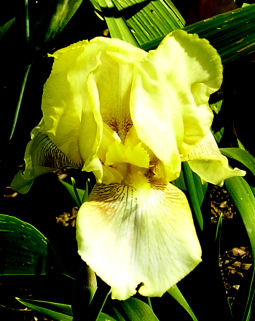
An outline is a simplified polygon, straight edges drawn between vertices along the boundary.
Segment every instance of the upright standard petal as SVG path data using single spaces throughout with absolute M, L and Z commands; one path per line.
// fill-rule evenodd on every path
M 201 249 L 196 234 L 189 205 L 184 194 L 172 184 L 165 185 L 159 184 L 151 185 L 142 175 L 134 180 L 134 186 L 127 186 L 119 184 L 99 185 L 95 186 L 87 202 L 82 205 L 79 211 L 77 221 L 77 237 L 79 252 L 81 256 L 102 279 L 112 287 L 112 298 L 124 300 L 138 292 L 146 296 L 160 296 L 190 272 L 201 260 Z
M 209 96 L 220 87 L 222 79 L 222 67 L 220 57 L 215 49 L 204 39 L 199 39 L 197 35 L 188 34 L 183 31 L 179 30 L 171 33 L 165 38 L 156 50 L 150 51 L 147 57 L 137 64 L 131 95 L 131 116 L 139 138 L 145 143 L 168 168 L 168 172 L 173 171 L 169 178 L 173 180 L 180 170 L 180 163 L 179 152 L 187 149 L 189 145 L 197 144 L 209 131 L 213 119 L 213 115 L 208 105 Z
M 104 122 L 124 141 L 128 129 L 132 126 L 129 109 L 129 98 L 133 72 L 134 61 L 141 60 L 148 53 L 120 40 L 99 37 L 89 41 L 79 42 L 53 53 L 54 61 L 51 74 L 45 84 L 42 102 L 43 120 L 40 130 L 47 135 L 58 148 L 70 159 L 75 162 L 84 162 L 83 171 L 93 171 L 97 178 L 98 182 L 102 182 L 103 168 L 98 155 L 100 145 L 103 141 L 104 129 Z
M 211 132 L 209 132 L 205 138 L 190 150 L 188 154 L 181 159 L 188 162 L 192 170 L 200 176 L 202 180 L 216 185 L 223 185 L 224 180 L 231 177 L 238 176 L 245 176 L 245 171 L 235 168 L 233 169 L 229 167 L 228 160 L 225 156 L 221 154 L 216 142 Z

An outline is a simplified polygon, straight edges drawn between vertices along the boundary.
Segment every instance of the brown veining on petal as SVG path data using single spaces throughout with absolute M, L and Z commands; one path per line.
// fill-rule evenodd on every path
M 126 116 L 121 119 L 114 118 L 112 117 L 108 119 L 104 119 L 104 120 L 108 125 L 108 126 L 116 132 L 122 141 L 123 143 L 129 130 L 132 126 L 133 125 L 130 117 L 126 115 Z
M 82 164 L 75 163 L 66 156 L 50 139 L 47 135 L 42 133 L 38 132 L 33 139 L 31 149 L 35 149 L 32 154 L 33 156 L 33 162 L 36 167 L 36 165 L 40 166 L 47 167 L 55 169 L 61 169 L 70 167 L 73 168 L 81 168 Z

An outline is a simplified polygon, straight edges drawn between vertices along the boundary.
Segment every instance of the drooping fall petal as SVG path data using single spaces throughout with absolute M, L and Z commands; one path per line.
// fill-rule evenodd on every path
M 82 164 L 72 162 L 63 152 L 59 150 L 55 144 L 50 140 L 48 136 L 41 132 L 38 127 L 33 129 L 31 135 L 32 139 L 27 145 L 24 158 L 25 162 L 25 172 L 20 171 L 16 174 L 12 181 L 11 185 L 13 189 L 19 192 L 24 194 L 28 192 L 32 185 L 35 178 L 46 173 L 54 171 L 58 169 L 71 168 L 82 169 Z
M 183 193 L 171 184 L 165 185 L 159 184 L 151 185 L 142 176 L 135 179 L 135 186 L 125 186 L 120 184 L 96 185 L 91 194 L 88 201 L 83 204 L 79 211 L 77 221 L 77 235 L 79 254 L 103 280 L 111 286 L 113 298 L 123 300 L 135 294 L 137 290 L 144 296 L 160 296 L 172 286 L 189 273 L 201 260 L 201 250 L 196 234 L 189 205 Z

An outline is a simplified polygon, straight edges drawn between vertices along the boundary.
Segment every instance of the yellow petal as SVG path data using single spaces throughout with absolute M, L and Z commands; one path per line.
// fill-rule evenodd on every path
M 103 165 L 103 172 L 102 183 L 105 184 L 119 183 L 120 184 L 123 180 L 124 177 L 123 176 L 120 171 L 112 167 Z
M 214 184 L 219 185 L 223 185 L 224 180 L 231 177 L 236 176 L 244 176 L 245 172 L 237 168 L 233 169 L 229 167 L 228 160 L 226 157 L 221 154 L 216 142 L 211 132 L 209 132 L 207 136 L 199 143 L 195 147 L 191 148 L 189 153 L 183 157 L 183 161 L 188 161 L 189 164 L 192 170 L 200 176 L 202 180 Z
M 105 164 L 107 165 L 111 165 L 119 163 L 127 163 L 140 167 L 148 168 L 149 166 L 149 160 L 150 162 L 149 156 L 145 149 L 139 144 L 133 147 L 127 146 L 123 144 L 116 142 L 110 146 L 106 155 L 106 160 Z
M 206 39 L 201 39 L 195 34 L 189 34 L 181 30 L 177 30 L 168 35 L 162 42 L 156 51 L 151 51 L 151 59 L 156 66 L 158 71 L 164 79 L 169 91 L 175 91 L 177 105 L 172 106 L 172 108 L 181 108 L 183 117 L 184 133 L 184 142 L 188 144 L 192 144 L 196 143 L 209 132 L 213 116 L 211 110 L 208 105 L 209 96 L 220 88 L 222 81 L 222 72 L 223 68 L 221 63 L 221 59 L 218 53 L 209 43 Z M 168 102 L 171 104 L 171 100 Z
M 177 153 L 182 150 L 184 144 L 192 145 L 198 143 L 208 132 L 212 123 L 213 115 L 208 105 L 209 95 L 219 89 L 222 79 L 222 67 L 220 57 L 206 39 L 199 39 L 197 35 L 188 34 L 183 31 L 179 30 L 171 33 L 165 38 L 157 49 L 150 52 L 145 59 L 137 64 L 131 96 L 131 116 L 139 138 L 147 145 L 164 164 L 168 166 L 168 172 L 172 171 L 173 177 L 180 172 L 180 160 Z
M 44 87 L 42 103 L 43 118 L 41 129 L 68 158 L 75 162 L 84 162 L 83 169 L 87 171 L 93 167 L 97 172 L 97 177 L 102 177 L 104 171 L 94 164 L 98 153 L 105 153 L 102 148 L 98 151 L 103 138 L 103 121 L 123 139 L 131 125 L 129 109 L 129 97 L 132 80 L 134 62 L 143 58 L 148 53 L 121 40 L 99 37 L 89 41 L 79 42 L 53 53 L 54 60 L 52 71 Z
M 84 162 L 83 170 L 90 172 L 91 170 L 95 175 L 99 182 L 101 181 L 103 175 L 102 166 L 97 155 L 102 140 L 103 130 L 103 123 L 102 118 L 100 112 L 100 104 L 96 82 L 93 75 L 89 75 L 87 81 L 85 86 L 84 84 L 84 92 L 86 95 L 86 99 L 83 103 L 82 117 L 80 124 L 80 130 L 78 139 L 79 147 L 79 151 Z
M 117 184 L 103 185 L 96 184 L 87 202 L 82 205 L 79 211 L 77 221 L 77 235 L 79 254 L 87 263 L 112 289 L 112 297 L 123 301 L 136 293 L 137 289 L 140 294 L 147 296 L 160 296 L 190 272 L 201 260 L 201 249 L 196 234 L 189 205 L 184 194 L 173 185 L 158 185 L 150 186 L 149 182 L 142 176 L 131 186 Z
M 153 151 L 157 158 L 161 160 L 168 169 L 168 180 L 173 180 L 179 176 L 181 163 L 179 155 L 178 144 L 181 144 L 183 133 L 183 128 L 182 124 L 181 111 L 170 107 L 166 91 L 162 87 L 161 81 L 155 78 L 153 66 L 146 66 L 145 61 L 137 68 L 137 72 L 134 76 L 133 88 L 131 97 L 130 108 L 133 124 L 140 140 Z
M 43 123 L 42 121 L 41 129 L 55 144 L 66 156 L 76 161 L 82 161 L 80 153 L 78 140 L 79 136 L 84 103 L 87 99 L 84 88 L 86 84 L 89 73 L 93 71 L 98 66 L 98 60 L 99 52 L 90 46 L 86 40 L 72 45 L 56 52 L 53 56 L 55 57 L 51 73 L 44 86 L 42 101 Z
M 101 51 L 100 62 L 100 68 L 97 68 L 94 73 L 97 85 L 99 95 L 100 107 L 100 111 L 104 122 L 118 134 L 120 138 L 124 141 L 126 135 L 132 124 L 131 123 L 129 106 L 130 100 L 130 92 L 132 83 L 133 75 L 134 62 L 138 61 L 144 58 L 147 54 L 146 52 L 123 41 L 115 39 L 106 39 L 96 38 L 92 41 L 93 45 L 103 41 L 108 50 Z

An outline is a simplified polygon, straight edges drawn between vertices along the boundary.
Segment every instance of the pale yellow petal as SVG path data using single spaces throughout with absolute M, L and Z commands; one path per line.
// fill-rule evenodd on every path
M 167 89 L 162 86 L 161 82 L 154 74 L 154 67 L 147 66 L 145 61 L 138 67 L 134 78 L 130 106 L 131 115 L 134 127 L 139 138 L 164 164 L 167 168 L 168 176 L 168 180 L 174 180 L 179 176 L 181 163 L 179 155 L 178 145 L 181 145 L 183 134 L 183 130 L 181 112 L 178 108 L 169 108 L 169 102 L 166 91 Z
M 160 296 L 184 277 L 201 261 L 201 249 L 196 234 L 189 205 L 183 193 L 172 185 L 158 185 L 150 186 L 149 182 L 141 177 L 135 183 L 134 187 L 116 184 L 104 185 L 96 184 L 87 202 L 82 205 L 79 211 L 77 221 L 77 235 L 79 254 L 103 280 L 111 286 L 113 299 L 124 300 L 135 294 L 138 288 L 139 293 L 146 296 Z
M 89 73 L 96 69 L 99 63 L 100 52 L 94 47 L 90 46 L 88 42 L 85 41 L 74 44 L 57 52 L 53 56 L 55 57 L 51 73 L 44 86 L 42 101 L 43 122 L 41 128 L 66 156 L 76 161 L 82 161 L 79 146 L 79 138 L 81 122 L 83 111 L 83 106 L 87 99 L 84 88 L 86 85 Z
M 207 39 L 201 39 L 195 34 L 189 34 L 181 30 L 176 30 L 167 36 L 156 50 L 151 52 L 149 58 L 156 67 L 158 72 L 165 82 L 164 88 L 168 87 L 168 91 L 177 99 L 173 103 L 169 98 L 169 104 L 171 104 L 171 108 L 182 108 L 184 132 L 184 142 L 188 144 L 193 144 L 198 142 L 205 135 L 209 132 L 213 116 L 211 110 L 208 105 L 209 96 L 220 88 L 222 81 L 222 72 L 223 68 L 221 63 L 221 59 L 216 50 L 209 43 Z
M 150 162 L 149 156 L 145 149 L 139 144 L 133 147 L 127 146 L 121 143 L 115 142 L 114 144 L 110 145 L 108 151 L 106 155 L 106 160 L 105 164 L 108 165 L 112 165 L 120 163 L 127 163 L 140 167 L 148 168 L 149 166 L 149 160 Z
M 83 103 L 82 118 L 81 117 L 80 127 L 79 138 L 78 136 L 79 149 L 81 156 L 84 162 L 83 170 L 90 172 L 91 170 L 95 175 L 99 182 L 102 180 L 103 173 L 101 164 L 97 155 L 102 140 L 103 130 L 103 123 L 102 118 L 100 112 L 100 102 L 99 100 L 97 86 L 93 75 L 90 74 L 84 87 L 84 92 L 86 95 L 86 99 Z
M 140 59 L 148 53 L 122 41 L 117 39 L 113 39 L 98 37 L 90 41 L 82 41 L 67 47 L 58 51 L 53 54 L 54 60 L 51 74 L 45 84 L 42 101 L 43 120 L 41 128 L 60 150 L 69 158 L 76 162 L 84 161 L 89 162 L 88 158 L 94 158 L 94 151 L 98 149 L 98 143 L 102 137 L 99 133 L 102 133 L 102 122 L 100 116 L 105 121 L 114 129 L 116 124 L 113 118 L 118 117 L 118 124 L 123 132 L 130 124 L 130 119 L 128 107 L 130 86 L 132 77 L 132 70 L 133 62 Z M 86 135 L 90 131 L 90 136 Z
M 107 49 L 100 55 L 101 66 L 94 72 L 99 94 L 100 106 L 100 111 L 104 122 L 112 128 L 119 136 L 123 141 L 131 125 L 130 112 L 129 108 L 130 100 L 130 92 L 132 83 L 133 75 L 134 62 L 138 61 L 144 58 L 147 54 L 146 52 L 123 41 L 115 39 L 110 39 L 104 40 L 107 45 Z M 101 42 L 101 38 L 95 38 L 92 43 Z
M 192 170 L 200 176 L 202 180 L 210 183 L 218 185 L 222 185 L 225 179 L 235 176 L 244 176 L 245 172 L 237 168 L 232 169 L 229 165 L 226 157 L 221 154 L 216 142 L 211 132 L 209 132 L 207 136 L 199 143 L 195 147 L 191 148 L 189 153 L 183 157 L 183 161 L 188 161 L 189 164 Z
M 123 176 L 121 172 L 115 168 L 108 166 L 103 165 L 103 172 L 102 183 L 105 184 L 119 183 L 120 184 L 123 180 L 124 177 Z
M 209 96 L 220 87 L 222 79 L 222 67 L 220 57 L 214 48 L 204 39 L 199 39 L 197 35 L 188 34 L 178 29 L 167 36 L 156 50 L 150 51 L 146 58 L 137 63 L 131 95 L 131 117 L 139 138 L 146 144 L 165 165 L 170 179 L 174 179 L 179 175 L 180 167 L 180 160 L 177 154 L 184 149 L 184 145 L 192 145 L 197 143 L 209 132 L 213 117 L 212 113 L 208 105 Z

